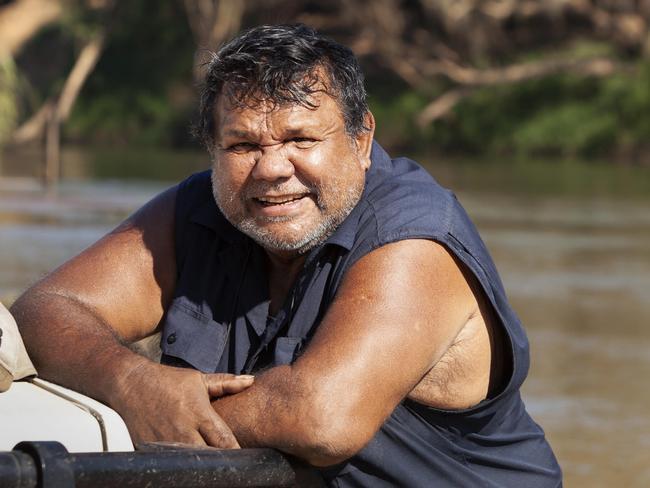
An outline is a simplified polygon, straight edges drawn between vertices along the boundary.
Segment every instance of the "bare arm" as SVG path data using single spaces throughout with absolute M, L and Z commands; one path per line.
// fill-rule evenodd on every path
M 176 274 L 173 238 L 175 187 L 155 198 L 114 230 L 26 291 L 11 308 L 30 354 L 41 376 L 96 398 L 112 406 L 123 416 L 135 441 L 162 440 L 236 447 L 237 443 L 228 429 L 210 407 L 209 397 L 240 391 L 251 383 L 250 379 L 235 379 L 227 375 L 209 375 L 158 365 L 129 350 L 125 344 L 146 336 L 156 330 L 173 292 Z M 160 422 L 151 421 L 155 414 L 160 416 Z
M 16 301 L 11 310 L 17 320 L 22 335 L 39 372 L 43 376 L 107 401 L 114 382 L 124 379 L 127 373 L 143 363 L 142 359 L 128 350 L 123 344 L 146 336 L 155 330 L 173 289 L 175 272 L 172 237 L 174 194 L 173 189 L 159 196 L 93 245 L 63 265 L 30 288 Z M 101 371 L 109 371 L 116 374 L 102 375 Z
M 409 240 L 384 246 L 361 259 L 348 273 L 335 300 L 306 351 L 293 365 L 274 368 L 256 378 L 255 385 L 243 393 L 213 402 L 213 406 L 225 419 L 243 446 L 272 446 L 298 456 L 316 465 L 334 464 L 352 456 L 366 444 L 397 405 L 420 381 L 448 349 L 477 308 L 477 302 L 459 267 L 444 247 L 431 241 Z M 476 391 L 465 391 L 469 398 Z

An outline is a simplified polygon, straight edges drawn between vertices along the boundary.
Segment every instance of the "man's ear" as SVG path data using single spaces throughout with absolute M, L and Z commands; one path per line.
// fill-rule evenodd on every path
M 373 114 L 369 111 L 367 111 L 364 118 L 364 125 L 365 129 L 361 131 L 355 138 L 357 148 L 363 168 L 367 171 L 371 164 L 370 156 L 375 129 L 375 120 Z

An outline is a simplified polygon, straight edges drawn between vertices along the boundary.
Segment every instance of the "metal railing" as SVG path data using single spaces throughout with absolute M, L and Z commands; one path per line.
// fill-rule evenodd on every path
M 126 452 L 70 453 L 58 442 L 21 442 L 8 452 L 0 452 L 0 488 L 93 488 L 116 487 L 132 488 L 157 487 L 228 488 L 251 487 L 321 487 L 325 485 L 315 470 L 272 449 L 244 449 L 238 450 L 194 449 L 167 447 Z

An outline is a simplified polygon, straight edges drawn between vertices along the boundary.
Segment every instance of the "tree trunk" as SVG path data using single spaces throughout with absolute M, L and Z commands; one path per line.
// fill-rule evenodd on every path
M 60 177 L 60 140 L 61 124 L 67 120 L 84 83 L 94 68 L 99 58 L 105 42 L 106 28 L 104 28 L 83 47 L 75 64 L 68 76 L 55 106 L 49 112 L 49 116 L 43 119 L 47 125 L 45 147 L 45 185 L 50 188 L 57 183 Z
M 219 45 L 233 35 L 240 29 L 246 5 L 245 0 L 184 0 L 184 4 L 188 22 L 194 37 L 197 48 L 195 55 L 195 65 L 194 74 L 195 80 L 200 81 L 204 78 L 204 64 L 210 61 L 211 51 L 217 49 Z

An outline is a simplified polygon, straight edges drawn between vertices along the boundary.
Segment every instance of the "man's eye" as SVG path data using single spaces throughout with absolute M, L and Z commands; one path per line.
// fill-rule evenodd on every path
M 291 139 L 291 141 L 295 146 L 301 149 L 306 149 L 311 147 L 318 142 L 314 139 L 305 137 L 295 137 Z
M 238 153 L 241 153 L 249 151 L 255 149 L 256 146 L 254 144 L 246 142 L 243 142 L 239 143 L 233 144 L 227 147 L 227 151 Z

